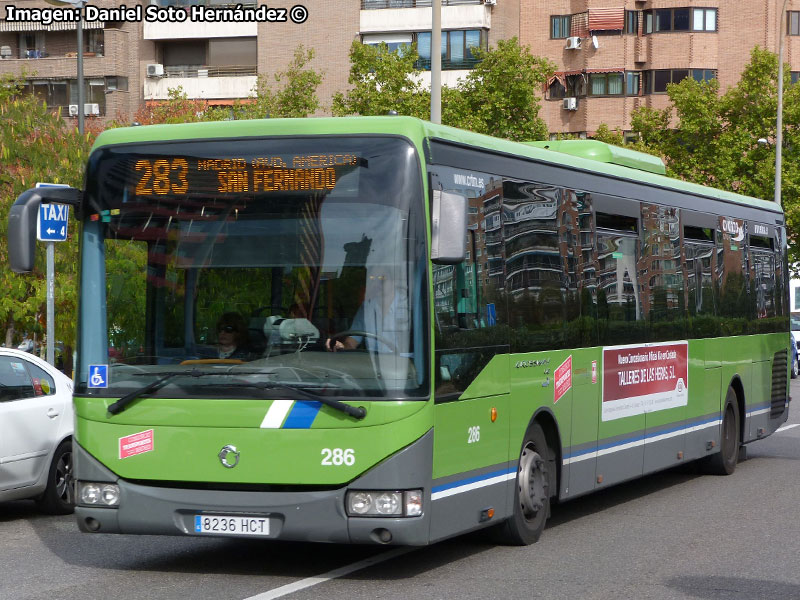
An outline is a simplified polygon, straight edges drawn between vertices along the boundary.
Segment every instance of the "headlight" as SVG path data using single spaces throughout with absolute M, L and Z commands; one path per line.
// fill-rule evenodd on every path
M 107 507 L 118 506 L 120 501 L 120 493 L 119 486 L 115 484 L 87 482 L 78 481 L 78 496 L 79 504 L 83 505 Z
M 422 515 L 423 499 L 422 490 L 412 490 L 410 491 L 349 491 L 346 496 L 346 509 L 349 516 L 388 517 L 410 517 Z

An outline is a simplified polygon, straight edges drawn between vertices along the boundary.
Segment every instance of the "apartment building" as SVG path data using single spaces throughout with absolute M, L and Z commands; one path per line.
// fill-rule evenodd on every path
M 523 0 L 520 16 L 520 38 L 537 54 L 550 58 L 558 65 L 558 71 L 548 83 L 544 96 L 542 115 L 551 131 L 591 135 L 603 122 L 613 129 L 630 130 L 631 112 L 641 105 L 664 109 L 668 104 L 666 86 L 690 76 L 698 80 L 718 79 L 722 91 L 736 84 L 756 44 L 777 53 L 783 2 L 779 0 L 750 0 L 743 2 L 712 0 L 551 0 L 545 3 Z M 798 77 L 794 70 L 800 70 L 800 1 L 788 0 L 784 58 L 791 65 L 793 82 Z
M 471 48 L 494 46 L 498 40 L 516 36 L 536 54 L 552 59 L 558 70 L 542 91 L 542 115 L 552 133 L 593 134 L 603 122 L 613 129 L 629 131 L 631 112 L 639 106 L 666 107 L 666 85 L 690 76 L 700 80 L 718 79 L 723 90 L 736 83 L 756 44 L 776 51 L 780 32 L 785 32 L 785 59 L 791 66 L 793 80 L 800 76 L 800 0 L 786 0 L 786 29 L 780 27 L 782 0 L 751 0 L 744 2 L 705 0 L 442 0 L 442 30 L 443 84 L 452 85 L 476 64 Z M 391 49 L 416 41 L 424 80 L 430 81 L 431 0 L 304 0 L 307 17 L 302 23 L 193 21 L 189 12 L 194 4 L 215 8 L 231 6 L 233 0 L 143 0 L 143 6 L 185 10 L 185 19 L 168 21 L 122 18 L 109 11 L 107 20 L 84 21 L 84 64 L 87 113 L 101 119 L 129 120 L 143 104 L 166 100 L 170 88 L 182 87 L 189 97 L 223 105 L 252 95 L 259 74 L 268 78 L 285 69 L 299 44 L 316 51 L 312 67 L 324 74 L 318 94 L 327 114 L 333 94 L 348 87 L 349 50 L 354 39 L 367 44 L 387 43 Z M 76 65 L 76 26 L 75 22 L 8 21 L 0 6 L 0 73 L 25 73 L 27 90 L 68 111 L 77 104 Z M 108 8 L 137 6 L 124 0 L 94 0 L 91 5 Z M 19 8 L 50 7 L 44 0 L 18 0 L 13 4 Z M 255 0 L 244 0 L 243 8 L 263 6 Z

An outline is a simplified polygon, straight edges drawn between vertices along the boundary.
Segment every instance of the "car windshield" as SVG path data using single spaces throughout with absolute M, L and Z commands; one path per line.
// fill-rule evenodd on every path
M 252 397 L 278 385 L 335 397 L 424 398 L 427 375 L 426 278 L 422 186 L 416 154 L 408 143 L 394 138 L 326 138 L 187 143 L 102 150 L 90 163 L 82 251 L 78 392 L 120 397 L 183 368 L 187 376 L 173 375 L 149 395 L 167 397 Z M 205 376 L 192 377 L 200 364 Z

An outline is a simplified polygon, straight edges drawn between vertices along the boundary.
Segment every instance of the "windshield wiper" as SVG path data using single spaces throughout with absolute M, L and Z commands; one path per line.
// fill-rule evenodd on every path
M 311 392 L 304 388 L 309 387 L 309 384 L 305 384 L 301 387 L 285 383 L 271 381 L 269 382 L 258 382 L 246 383 L 238 382 L 230 384 L 219 384 L 217 385 L 228 387 L 245 387 L 254 388 L 262 390 L 281 389 L 290 391 L 296 393 L 309 399 L 320 403 L 360 420 L 366 416 L 367 411 L 363 406 L 355 407 L 345 403 Z M 325 389 L 326 385 L 321 388 Z
M 195 368 L 189 371 L 173 371 L 162 374 L 162 377 L 148 384 L 125 395 L 108 407 L 108 412 L 113 415 L 120 413 L 128 405 L 134 400 L 144 395 L 154 392 L 175 377 L 183 376 L 199 378 L 208 375 L 219 375 L 217 376 L 244 374 L 261 374 L 269 372 L 241 373 L 237 373 L 214 371 L 203 371 Z M 151 373 L 136 374 L 145 376 Z

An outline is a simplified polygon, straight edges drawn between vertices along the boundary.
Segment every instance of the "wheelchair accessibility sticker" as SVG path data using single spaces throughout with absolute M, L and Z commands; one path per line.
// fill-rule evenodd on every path
M 89 365 L 88 388 L 108 388 L 108 365 Z

